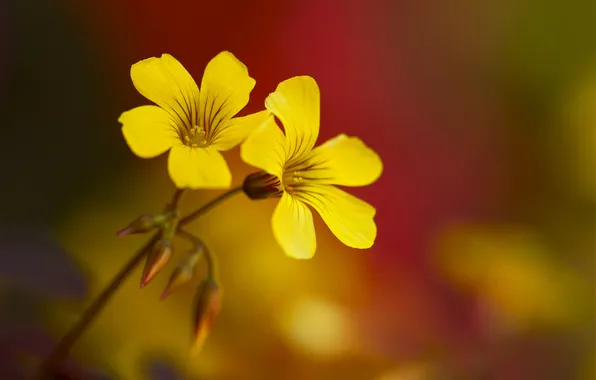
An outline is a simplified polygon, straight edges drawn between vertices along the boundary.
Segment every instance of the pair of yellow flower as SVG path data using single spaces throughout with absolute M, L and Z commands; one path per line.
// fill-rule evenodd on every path
M 200 90 L 193 78 L 177 60 L 168 54 L 143 60 L 131 67 L 131 78 L 138 92 L 157 105 L 140 106 L 122 114 L 120 118 L 123 134 L 131 150 L 141 158 L 153 158 L 169 150 L 168 171 L 177 188 L 228 188 L 231 184 L 231 173 L 220 151 L 228 150 L 241 143 L 241 156 L 244 161 L 264 171 L 252 177 L 252 183 L 244 190 L 251 198 L 268 197 L 281 197 L 273 215 L 272 224 L 275 238 L 288 255 L 295 258 L 311 258 L 316 250 L 316 241 L 312 214 L 307 205 L 315 209 L 338 239 L 348 246 L 362 249 L 371 247 L 376 237 L 375 208 L 332 185 L 363 186 L 373 183 L 382 173 L 382 163 L 378 155 L 357 138 L 342 134 L 314 149 L 319 132 L 320 94 L 318 86 L 313 78 L 306 76 L 294 77 L 283 82 L 265 100 L 266 110 L 243 117 L 234 117 L 248 102 L 256 81 L 249 76 L 246 66 L 229 52 L 222 52 L 208 63 L 203 76 Z M 275 116 L 283 123 L 284 133 L 276 123 Z

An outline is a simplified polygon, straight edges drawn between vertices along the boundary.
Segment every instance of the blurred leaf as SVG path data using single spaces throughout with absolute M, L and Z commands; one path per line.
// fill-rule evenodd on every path
M 596 11 L 596 2 L 589 0 L 575 0 L 564 2 L 556 0 L 527 0 L 514 3 L 513 12 L 509 37 L 505 42 L 505 68 L 509 69 L 513 86 L 544 105 L 551 105 L 557 94 L 573 81 L 578 72 L 582 71 L 595 58 L 596 48 L 593 36 L 596 35 L 596 23 L 594 23 L 594 15 Z
M 532 230 L 519 226 L 493 226 L 461 225 L 446 229 L 439 238 L 437 247 L 438 265 L 445 275 L 463 290 L 474 295 L 487 304 L 501 321 L 519 330 L 542 326 L 569 326 L 582 322 L 591 304 L 590 288 L 585 281 L 563 262 L 556 260 L 543 240 Z
M 57 243 L 38 231 L 28 228 L 19 229 L 2 227 L 0 231 L 0 276 L 9 281 L 12 286 L 19 286 L 36 292 L 40 295 L 72 299 L 82 299 L 87 293 L 86 279 L 76 264 Z
M 596 202 L 596 68 L 592 69 L 579 78 L 577 84 L 569 90 L 569 96 L 563 100 L 558 110 L 556 126 L 550 135 L 550 148 L 552 160 L 552 166 L 555 168 L 559 185 L 565 193 L 569 193 L 580 200 L 585 201 Z M 592 215 L 594 210 L 592 206 Z
M 596 351 L 592 350 L 587 356 L 584 360 L 583 364 L 579 372 L 578 380 L 591 380 L 596 379 Z

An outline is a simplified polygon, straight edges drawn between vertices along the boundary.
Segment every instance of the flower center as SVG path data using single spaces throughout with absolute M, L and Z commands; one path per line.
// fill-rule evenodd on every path
M 282 189 L 290 194 L 298 184 L 299 185 L 303 180 L 303 177 L 301 176 L 299 171 L 289 170 L 284 170 L 282 177 L 281 184 Z
M 205 147 L 209 145 L 206 136 L 206 131 L 204 127 L 195 126 L 189 129 L 188 134 L 183 136 L 183 143 L 187 146 L 192 148 Z

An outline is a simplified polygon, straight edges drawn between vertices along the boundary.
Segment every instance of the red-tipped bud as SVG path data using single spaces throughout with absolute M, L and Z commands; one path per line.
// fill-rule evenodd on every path
M 162 239 L 157 242 L 149 254 L 147 258 L 140 286 L 143 287 L 147 285 L 163 268 L 167 263 L 171 257 L 173 252 L 173 248 L 170 240 L 166 240 Z
M 165 298 L 170 294 L 187 283 L 192 279 L 194 272 L 194 268 L 187 265 L 178 265 L 173 272 L 170 278 L 167 286 L 161 296 L 161 300 Z
M 211 278 L 205 280 L 199 285 L 197 294 L 194 324 L 194 339 L 192 353 L 194 354 L 198 354 L 202 348 L 207 336 L 211 330 L 220 311 L 221 305 L 222 292 L 215 281 Z
M 160 225 L 160 218 L 147 215 L 142 215 L 132 222 L 125 228 L 119 231 L 117 234 L 120 237 L 127 235 L 134 234 L 143 233 L 148 232 Z
M 203 244 L 188 253 L 185 258 L 175 269 L 170 277 L 168 284 L 161 296 L 162 299 L 166 297 L 173 292 L 190 281 L 194 275 L 195 269 L 205 248 Z

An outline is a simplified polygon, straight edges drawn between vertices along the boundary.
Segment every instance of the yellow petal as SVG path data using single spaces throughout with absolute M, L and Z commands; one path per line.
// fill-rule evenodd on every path
M 168 164 L 168 170 L 173 181 L 178 188 L 188 188 L 192 189 L 205 188 L 217 189 L 218 188 L 229 188 L 231 184 L 231 173 L 223 156 L 215 149 L 211 147 L 205 148 L 192 148 L 179 144 L 172 147 L 169 157 Z
M 208 63 L 202 79 L 199 106 L 202 127 L 204 127 L 208 137 L 211 141 L 216 139 L 218 135 L 229 120 L 239 112 L 248 103 L 250 93 L 256 84 L 255 80 L 248 75 L 247 67 L 230 52 L 224 51 L 219 54 Z
M 333 233 L 339 240 L 349 247 L 363 249 L 370 248 L 374 243 L 376 237 L 377 231 L 376 225 L 373 219 L 376 212 L 375 208 L 363 201 L 331 185 L 307 185 L 300 188 L 300 191 L 295 194 L 296 197 L 312 206 L 320 214 L 322 218 Z
M 265 122 L 270 115 L 270 111 L 263 111 L 246 116 L 233 118 L 226 123 L 211 143 L 211 145 L 218 150 L 222 151 L 230 149 L 237 145 L 241 142 L 246 139 L 249 134 L 255 130 Z
M 119 121 L 122 125 L 122 132 L 127 143 L 134 154 L 142 158 L 151 158 L 159 155 L 170 149 L 176 140 L 177 134 L 169 115 L 165 110 L 156 106 L 141 106 L 125 112 L 120 116 Z
M 316 82 L 312 77 L 306 76 L 292 77 L 278 85 L 276 91 L 268 96 L 265 102 L 266 108 L 278 117 L 283 125 L 286 136 L 288 140 L 288 160 L 290 161 L 298 159 L 304 155 L 311 151 L 317 139 L 319 131 L 320 113 L 320 94 L 318 86 Z
M 275 122 L 273 115 L 270 115 L 263 124 L 262 124 L 251 134 L 247 138 L 241 146 L 241 157 L 248 164 L 261 169 L 271 174 L 281 178 L 283 169 L 286 159 L 287 142 L 282 132 Z
M 312 178 L 316 178 L 318 183 L 324 183 L 348 186 L 363 186 L 371 184 L 378 179 L 382 172 L 383 168 L 382 162 L 378 154 L 368 147 L 358 138 L 340 134 L 314 149 L 307 163 L 315 166 L 313 171 L 306 172 L 305 177 Z
M 314 255 L 316 248 L 316 239 L 313 221 L 312 213 L 305 204 L 286 193 L 284 193 L 273 214 L 272 220 L 272 224 L 274 235 L 278 243 L 286 254 L 292 258 L 301 259 L 310 259 Z
M 160 58 L 152 57 L 139 62 L 131 66 L 131 78 L 136 89 L 144 96 L 166 110 L 179 128 L 183 127 L 190 128 L 198 123 L 197 109 L 196 105 L 199 98 L 199 90 L 194 80 L 181 63 L 169 54 L 163 54 Z

